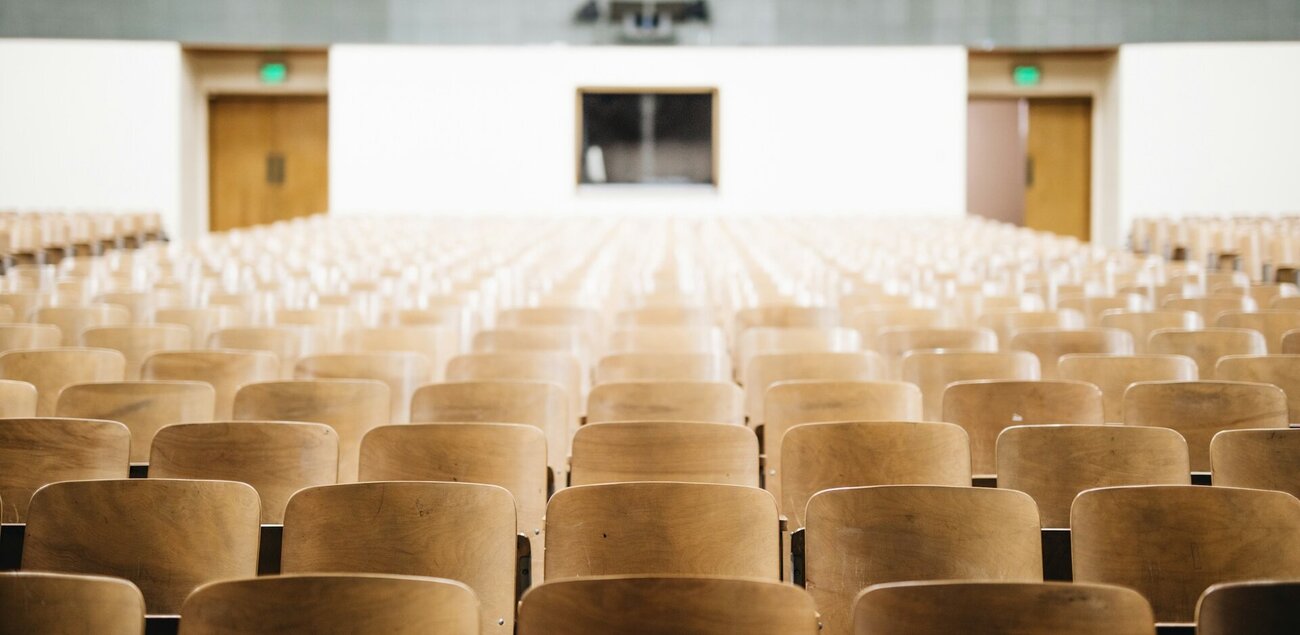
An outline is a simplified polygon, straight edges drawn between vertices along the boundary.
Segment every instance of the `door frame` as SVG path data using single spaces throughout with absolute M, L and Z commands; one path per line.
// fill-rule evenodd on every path
M 179 237 L 188 240 L 196 239 L 209 232 L 209 101 L 216 96 L 322 96 L 328 98 L 328 48 L 306 48 L 287 50 L 273 50 L 230 48 L 195 48 L 182 49 L 181 142 L 181 209 Z M 268 61 L 283 61 L 289 66 L 289 75 L 285 83 L 274 85 L 261 84 L 258 74 L 261 64 Z
M 1037 98 L 1084 97 L 1092 99 L 1090 236 L 1093 243 L 1111 247 L 1122 246 L 1125 229 L 1119 226 L 1118 137 L 1117 48 L 1070 51 L 996 50 L 988 51 L 968 51 L 968 99 L 993 98 L 1033 99 Z M 1015 85 L 1012 79 L 1012 67 L 1024 64 L 1036 64 L 1042 72 L 1040 84 L 1028 87 Z

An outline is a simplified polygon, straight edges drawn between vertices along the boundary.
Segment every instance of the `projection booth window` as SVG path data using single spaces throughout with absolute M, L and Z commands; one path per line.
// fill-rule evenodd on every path
M 581 89 L 578 100 L 579 112 L 578 183 L 583 184 L 693 184 L 716 185 L 717 169 L 716 89 L 682 90 L 631 90 Z

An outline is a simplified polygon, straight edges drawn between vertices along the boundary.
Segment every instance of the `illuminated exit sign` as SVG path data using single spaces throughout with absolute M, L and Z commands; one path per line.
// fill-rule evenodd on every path
M 265 62 L 260 66 L 259 73 L 259 78 L 262 83 L 270 85 L 276 85 L 284 83 L 287 79 L 288 74 L 287 65 L 283 62 Z
M 1012 75 L 1013 83 L 1017 86 L 1026 87 L 1030 87 L 1039 85 L 1042 79 L 1042 73 L 1040 67 L 1036 65 L 1026 64 L 1013 66 Z

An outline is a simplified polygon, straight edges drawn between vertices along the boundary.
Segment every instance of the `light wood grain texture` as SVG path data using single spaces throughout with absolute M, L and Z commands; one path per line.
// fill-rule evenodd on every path
M 899 485 L 834 489 L 821 492 L 810 499 L 806 516 L 806 587 L 813 596 L 822 615 L 824 634 L 852 633 L 852 603 L 862 589 L 877 583 L 916 580 L 957 580 L 980 579 L 1025 582 L 1043 580 L 1038 512 L 1031 498 L 1020 492 L 984 488 L 917 485 Z
M 882 355 L 890 366 L 893 378 L 897 379 L 901 373 L 900 363 L 903 355 L 913 350 L 948 349 L 978 351 L 998 351 L 998 338 L 992 329 L 984 328 L 969 328 L 893 327 L 879 330 L 876 335 L 874 349 Z
M 256 573 L 259 542 L 259 502 L 256 492 L 247 484 L 221 481 L 132 479 L 128 480 L 72 481 L 49 484 L 36 492 L 31 501 L 21 564 L 27 570 L 109 575 L 128 579 L 141 589 L 149 614 L 177 614 L 185 597 L 197 586 L 212 580 L 252 576 Z
M 531 425 L 542 430 L 546 435 L 547 463 L 558 477 L 567 472 L 566 465 L 569 452 L 570 428 L 576 429 L 568 413 L 568 397 L 560 385 L 541 382 L 517 381 L 476 381 L 425 385 L 416 391 L 412 400 L 412 422 L 453 422 L 514 423 Z
M 214 420 L 227 420 L 231 418 L 236 394 L 242 386 L 256 382 L 275 380 L 279 373 L 279 363 L 274 355 L 263 351 L 229 350 L 213 350 L 209 351 L 180 351 L 155 353 L 146 359 L 142 369 L 142 378 L 146 380 L 172 380 L 205 382 L 215 390 Z
M 1024 225 L 1028 228 L 1088 240 L 1091 233 L 1093 125 L 1093 100 L 1089 97 L 1036 97 L 1026 100 L 1025 129 L 1024 138 L 1027 176 L 1024 188 Z
M 1210 584 L 1253 579 L 1300 579 L 1300 544 L 1295 539 L 1300 533 L 1300 500 L 1283 492 L 1186 485 L 1101 488 L 1087 491 L 1077 497 L 1071 513 L 1073 580 L 1116 584 L 1136 589 L 1151 602 L 1158 622 L 1192 622 L 1197 599 Z
M 1103 397 L 1103 414 L 1106 423 L 1119 423 L 1125 421 L 1125 393 L 1132 384 L 1139 382 L 1168 381 L 1194 381 L 1198 379 L 1198 371 L 1193 359 L 1179 355 L 1141 354 L 1130 356 L 1087 354 L 1073 354 L 1062 357 L 1057 367 L 1061 379 L 1088 382 L 1101 389 Z
M 752 430 L 735 424 L 671 421 L 623 421 L 590 424 L 579 429 L 572 440 L 571 485 L 580 485 L 642 481 L 661 481 L 728 484 L 759 487 L 758 441 Z
M 717 326 L 638 326 L 618 329 L 611 333 L 607 350 L 611 353 L 680 353 L 725 354 L 727 350 L 725 337 Z
M 1185 355 L 1192 358 L 1197 364 L 1199 378 L 1204 379 L 1217 379 L 1215 367 L 1220 358 L 1230 355 L 1262 355 L 1266 353 L 1264 337 L 1257 331 L 1248 329 L 1226 328 L 1208 328 L 1199 330 L 1169 329 L 1159 329 L 1150 334 L 1148 350 L 1152 353 Z
M 179 325 L 164 325 L 160 324 L 146 325 L 136 325 L 88 328 L 82 334 L 82 345 L 86 346 L 116 350 L 123 354 L 125 361 L 125 380 L 138 380 L 144 359 L 155 352 L 188 349 L 191 337 L 187 328 Z
M 0 499 L 4 504 L 0 509 L 0 523 L 25 523 L 29 502 L 34 492 L 44 485 L 58 481 L 127 478 L 130 434 L 124 425 L 113 421 L 64 418 L 14 418 L 0 420 Z
M 1281 353 L 1282 339 L 1285 332 L 1300 327 L 1300 310 L 1269 309 L 1260 311 L 1245 311 L 1239 310 L 1227 311 L 1219 315 L 1214 324 L 1219 327 L 1252 329 L 1261 333 L 1265 341 L 1267 352 L 1271 354 Z
M 786 353 L 756 356 L 746 371 L 749 382 L 744 386 L 746 397 L 746 412 L 750 426 L 755 427 L 766 422 L 765 399 L 768 389 L 775 383 L 784 381 L 807 380 L 868 382 L 886 380 L 889 375 L 884 359 L 877 353 L 868 351 L 852 353 Z
M 864 346 L 872 348 L 877 344 L 879 331 L 889 328 L 940 328 L 956 326 L 954 319 L 943 311 L 933 308 L 901 307 L 872 307 L 853 311 L 848 317 L 845 325 L 858 331 L 862 337 Z
M 500 486 L 508 490 L 514 499 L 519 533 L 528 537 L 534 545 L 532 557 L 534 577 L 540 580 L 544 565 L 544 516 L 548 493 L 545 437 L 543 431 L 534 426 L 522 424 L 474 423 L 426 423 L 378 427 L 366 434 L 361 444 L 359 481 L 439 481 L 481 483 Z
M 308 327 L 289 325 L 264 327 L 233 327 L 220 329 L 212 333 L 208 340 L 208 347 L 220 349 L 265 351 L 275 355 L 279 363 L 279 379 L 291 379 L 297 362 L 304 357 L 323 351 L 325 347 L 324 337 Z
M 92 301 L 97 304 L 113 304 L 127 308 L 131 324 L 141 325 L 152 324 L 155 320 L 155 311 L 160 304 L 165 304 L 173 299 L 170 295 L 162 291 L 153 290 L 149 291 L 113 291 L 97 294 Z
M 410 403 L 416 388 L 425 383 L 432 374 L 431 361 L 422 354 L 409 352 L 375 352 L 371 353 L 346 353 L 310 356 L 300 360 L 295 368 L 295 378 L 306 380 L 351 379 L 378 380 L 388 386 L 390 398 L 390 423 L 406 423 L 410 421 Z
M 851 421 L 919 421 L 921 417 L 921 394 L 916 385 L 900 382 L 844 381 L 812 381 L 801 380 L 779 382 L 769 388 L 765 400 L 768 419 L 763 428 L 763 447 L 767 458 L 765 486 L 780 501 L 784 500 L 781 488 L 784 478 L 782 470 L 783 452 L 783 440 L 788 431 L 796 425 L 808 423 Z M 792 511 L 783 507 L 783 513 L 790 517 Z
M 182 609 L 181 634 L 186 635 L 277 635 L 283 633 L 311 633 L 319 635 L 347 635 L 361 633 L 382 633 L 396 635 L 421 635 L 432 633 L 451 635 L 476 635 L 480 632 L 478 601 L 472 590 L 464 584 L 452 580 L 424 577 L 365 574 L 322 574 L 277 576 L 209 583 L 196 590 L 186 601 Z
M 981 635 L 1155 635 L 1154 620 L 1150 605 L 1138 592 L 1118 586 L 1093 584 L 994 582 L 941 582 L 900 582 L 875 585 L 863 591 L 854 604 L 855 635 L 947 635 L 953 633 Z
M 1187 444 L 1177 432 L 1166 428 L 1095 425 L 1041 425 L 1037 426 L 1013 426 L 1003 431 L 997 441 L 997 487 L 1025 492 L 1034 499 L 1038 507 L 1043 528 L 1069 528 L 1071 505 L 1079 493 L 1092 488 L 1125 485 L 1188 485 L 1190 480 Z
M 248 318 L 242 309 L 220 306 L 171 308 L 159 309 L 155 312 L 155 320 L 160 323 L 183 325 L 189 329 L 191 337 L 188 349 L 201 349 L 207 346 L 211 334 L 219 330 L 243 324 Z
M 1098 322 L 1099 326 L 1126 330 L 1132 334 L 1136 353 L 1148 353 L 1149 336 L 1156 331 L 1162 329 L 1172 329 L 1195 330 L 1205 326 L 1199 315 L 1192 311 L 1168 310 L 1144 311 L 1132 311 L 1120 309 L 1111 309 L 1103 312 Z
M 149 461 L 149 478 L 226 480 L 247 483 L 258 492 L 261 504 L 261 524 L 278 524 L 283 522 L 284 510 L 290 496 L 307 487 L 336 483 L 338 467 L 338 436 L 330 426 L 315 423 L 239 421 L 177 424 L 164 427 L 154 436 Z
M 595 384 L 601 384 L 621 382 L 654 381 L 726 382 L 732 382 L 732 371 L 729 357 L 715 353 L 654 353 L 639 352 L 613 354 L 602 357 L 595 367 Z
M 1086 324 L 1082 313 L 1072 309 L 1060 309 L 1052 311 L 995 310 L 984 313 L 976 320 L 979 326 L 990 329 L 996 334 L 999 343 L 1006 349 L 1016 335 L 1025 330 L 1044 328 L 1063 330 L 1082 329 Z
M 1231 635 L 1248 632 L 1252 635 L 1295 635 L 1300 629 L 1300 581 L 1286 581 L 1256 581 L 1216 584 L 1208 588 L 1198 602 L 1196 613 L 1197 635 Z
M 1142 382 L 1131 385 L 1124 397 L 1124 422 L 1129 425 L 1165 427 L 1175 430 L 1187 440 L 1192 470 L 1202 472 L 1210 470 L 1209 446 L 1214 435 L 1221 430 L 1260 428 L 1287 428 L 1286 395 L 1275 386 L 1258 383 L 1219 381 L 1198 381 L 1194 382 Z
M 593 578 L 554 581 L 529 589 L 520 607 L 519 635 L 602 635 L 613 633 L 644 635 L 724 635 L 735 633 L 754 635 L 816 635 L 818 631 L 816 611 L 810 596 L 801 588 L 772 581 L 735 578 L 668 576 L 605 576 Z
M 492 485 L 438 482 L 370 482 L 309 488 L 293 496 L 286 511 L 281 570 L 286 573 L 350 572 L 432 576 L 457 580 L 471 587 L 479 598 L 481 632 L 512 634 L 515 598 L 516 523 L 514 502 L 506 489 Z
M 316 334 L 323 346 L 313 353 L 327 353 L 338 352 L 343 335 L 349 330 L 360 324 L 360 317 L 351 307 L 329 306 L 321 306 L 311 309 L 276 309 L 273 322 L 277 325 L 287 325 L 303 327 Z
M 56 410 L 57 416 L 120 421 L 130 430 L 130 462 L 142 463 L 149 461 L 151 443 L 157 431 L 168 424 L 209 421 L 214 417 L 215 392 L 209 384 L 191 381 L 130 381 L 75 384 L 63 389 Z
M 1192 297 L 1178 296 L 1165 298 L 1161 302 L 1161 309 L 1178 310 L 1190 310 L 1199 314 L 1204 324 L 1213 325 L 1221 314 L 1231 311 L 1256 311 L 1258 307 L 1254 299 L 1248 295 L 1234 294 L 1216 294 L 1211 296 L 1199 297 Z
M 840 325 L 840 317 L 838 311 L 833 308 L 827 307 L 773 304 L 739 309 L 734 316 L 735 330 L 739 333 L 751 328 L 762 327 L 793 328 L 832 328 Z
M 139 589 L 126 580 L 110 577 L 30 572 L 0 572 L 0 631 L 7 633 L 40 633 L 44 635 L 77 635 L 89 633 L 104 635 L 143 635 L 145 622 L 145 603 Z
M 785 353 L 856 352 L 861 350 L 861 338 L 858 332 L 848 328 L 755 327 L 742 332 L 735 350 L 735 368 L 742 374 L 737 378 L 743 386 L 751 380 L 748 373 L 750 361 L 758 356 Z
M 663 574 L 736 576 L 778 580 L 780 568 L 780 539 L 776 502 L 767 492 L 754 488 L 719 484 L 640 482 L 571 487 L 556 493 L 548 504 L 546 516 L 547 580 L 608 575 L 654 575 Z
M 592 332 L 599 333 L 603 322 L 599 312 L 591 308 L 567 306 L 546 306 L 542 307 L 511 308 L 500 311 L 497 316 L 497 325 L 505 327 L 559 326 L 576 327 Z
M 13 350 L 39 348 L 52 348 L 59 347 L 62 342 L 62 335 L 59 327 L 52 324 L 34 324 L 0 324 L 0 353 L 7 352 Z
M 1001 379 L 1036 380 L 1040 378 L 1039 361 L 1033 354 L 1022 351 L 980 352 L 945 351 L 916 351 L 906 354 L 902 361 L 902 380 L 918 385 L 922 393 L 922 417 L 926 420 L 936 421 L 942 418 L 944 391 L 949 384 L 960 381 Z
M 23 417 L 36 417 L 37 399 L 37 391 L 34 385 L 24 381 L 0 379 L 0 418 Z
M 1283 333 L 1280 353 L 1284 354 L 1296 354 L 1300 353 L 1300 329 L 1292 329 Z M 1243 354 L 1264 354 L 1261 350 L 1240 353 Z
M 1252 430 L 1226 430 L 1215 434 L 1209 446 L 1214 485 L 1284 491 L 1300 498 L 1300 435 L 1300 429 L 1256 429 Z
M 1020 350 L 1032 353 L 1039 359 L 1042 380 L 1058 380 L 1058 362 L 1061 357 L 1069 354 L 1088 353 L 1130 355 L 1135 351 L 1131 333 L 1120 329 L 1095 327 L 1075 329 L 1045 328 L 1029 328 L 1019 330 L 1009 341 L 1006 347 L 1012 350 Z
M 744 424 L 743 404 L 744 394 L 735 384 L 727 382 L 685 381 L 639 381 L 635 382 L 601 384 L 595 387 L 588 398 L 587 423 L 614 421 L 694 421 Z
M 36 416 L 54 416 L 60 392 L 66 387 L 78 383 L 119 381 L 123 380 L 125 361 L 121 353 L 109 349 L 87 348 L 54 348 L 11 351 L 0 355 L 0 378 L 27 382 L 37 389 Z
M 542 352 L 551 351 L 572 353 L 585 365 L 591 362 L 593 344 L 590 340 L 590 333 L 573 326 L 528 326 L 522 327 L 488 329 L 477 332 L 472 341 L 472 352 Z
M 1286 395 L 1289 422 L 1300 422 L 1300 354 L 1280 355 L 1231 355 L 1222 357 L 1216 365 L 1215 377 L 1220 380 L 1266 383 L 1279 387 Z
M 90 328 L 106 326 L 123 326 L 130 323 L 130 313 L 124 306 L 108 304 L 93 304 L 89 305 L 44 307 L 36 310 L 35 321 L 39 323 L 50 324 L 58 327 L 62 335 L 62 346 L 79 346 L 83 332 Z
M 49 305 L 52 301 L 52 294 L 44 292 L 12 292 L 8 293 L 0 293 L 0 305 L 9 307 L 13 312 L 13 317 L 8 321 L 23 323 L 32 322 L 38 309 Z
M 244 386 L 235 397 L 233 419 L 249 421 L 292 421 L 322 423 L 332 427 L 338 435 L 338 483 L 356 482 L 359 447 L 363 436 L 370 430 L 389 422 L 390 397 L 388 387 L 377 380 L 341 380 L 313 380 L 257 383 Z
M 569 406 L 568 412 L 571 420 L 571 430 L 575 429 L 578 418 L 584 413 L 585 407 L 581 366 L 577 358 L 571 354 L 558 352 L 516 352 L 512 353 L 476 353 L 454 357 L 448 364 L 447 377 L 448 382 L 487 381 L 499 380 L 548 382 L 558 385 L 565 391 Z
M 450 327 L 440 326 L 386 326 L 353 329 L 348 332 L 344 340 L 344 347 L 347 352 L 412 352 L 424 355 L 430 361 L 431 375 L 425 381 L 441 381 L 447 363 L 456 352 L 458 347 L 456 331 Z
M 971 484 L 970 449 L 965 431 L 957 425 L 933 422 L 854 422 L 800 424 L 788 429 L 781 445 L 781 485 L 774 494 L 780 493 L 781 512 L 790 519 L 792 529 L 803 527 L 808 500 L 817 493 L 831 488 L 880 485 L 912 484 L 966 486 Z
M 1086 325 L 1090 327 L 1101 326 L 1101 317 L 1108 310 L 1140 311 L 1146 308 L 1147 302 L 1143 296 L 1133 293 L 1120 293 L 1112 296 L 1061 295 L 1057 303 L 1058 308 L 1075 310 L 1079 311 L 1084 315 Z
M 638 308 L 621 311 L 615 315 L 615 325 L 630 327 L 657 327 L 661 326 L 670 327 L 684 326 L 695 327 L 713 327 L 717 321 L 712 309 L 700 306 L 647 306 Z

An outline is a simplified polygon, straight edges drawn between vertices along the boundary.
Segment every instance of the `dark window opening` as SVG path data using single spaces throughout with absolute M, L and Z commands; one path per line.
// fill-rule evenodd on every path
M 579 164 L 579 182 L 585 184 L 715 184 L 714 93 L 646 92 L 583 92 L 580 99 L 582 130 Z

